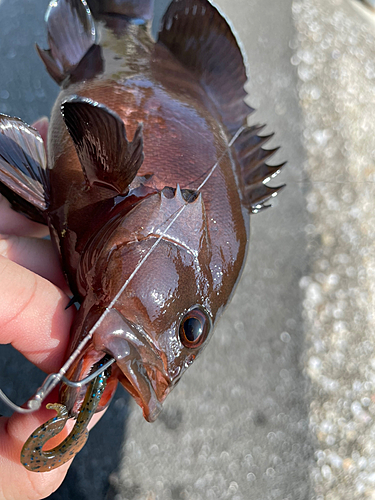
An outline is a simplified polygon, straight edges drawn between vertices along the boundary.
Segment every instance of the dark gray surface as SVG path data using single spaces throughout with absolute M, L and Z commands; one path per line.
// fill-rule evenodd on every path
M 296 88 L 296 75 L 289 61 L 293 53 L 288 44 L 294 35 L 290 0 L 222 0 L 217 2 L 230 18 L 243 42 L 250 64 L 249 104 L 259 109 L 252 119 L 269 125 L 265 132 L 277 132 L 269 147 L 281 144 L 284 148 L 275 161 L 289 159 L 289 167 L 282 180 L 289 186 L 274 204 L 274 208 L 253 218 L 250 252 L 245 272 L 231 305 L 221 321 L 210 346 L 166 401 L 164 413 L 153 426 L 143 421 L 140 410 L 130 403 L 131 413 L 127 419 L 128 399 L 123 391 L 95 430 L 91 432 L 88 444 L 75 460 L 63 485 L 51 499 L 105 499 L 109 473 L 118 469 L 111 477 L 112 486 L 106 498 L 161 500 L 230 498 L 234 500 L 246 499 L 303 500 L 311 498 L 308 469 L 312 454 L 308 431 L 308 407 L 305 400 L 306 383 L 301 373 L 300 358 L 304 343 L 301 315 L 301 299 L 298 281 L 307 270 L 304 230 L 307 220 L 300 171 L 304 159 L 300 138 L 302 127 Z M 33 48 L 34 41 L 43 45 L 45 39 L 43 17 L 47 2 L 31 2 L 23 0 L 1 0 L 0 8 L 0 112 L 16 115 L 29 122 L 49 112 L 58 88 L 47 75 Z M 21 360 L 8 351 L 2 356 L 0 384 L 18 403 L 27 398 L 40 383 L 40 375 L 30 368 L 20 374 Z

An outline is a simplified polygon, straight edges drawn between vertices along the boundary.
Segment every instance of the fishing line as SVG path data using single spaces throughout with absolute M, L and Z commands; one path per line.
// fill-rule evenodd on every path
M 218 160 L 217 161 L 214 166 L 210 168 L 203 172 L 200 176 L 189 182 L 188 186 L 193 184 L 198 181 L 202 178 L 204 178 L 204 180 L 202 184 L 197 188 L 194 190 L 198 191 L 200 190 L 208 179 L 212 174 L 214 169 L 216 169 L 216 168 L 222 159 L 228 152 L 230 148 L 238 138 L 241 133 L 248 127 L 244 126 L 241 126 L 234 135 L 228 145 L 221 153 Z
M 189 202 L 185 200 L 185 203 L 168 218 L 163 222 L 163 226 L 172 216 L 172 219 L 167 226 L 154 243 L 146 254 L 137 265 L 134 270 L 128 278 L 99 318 L 65 363 L 58 373 L 48 375 L 43 384 L 37 391 L 34 396 L 27 403 L 27 408 L 23 408 L 15 404 L 0 390 L 0 398 L 12 409 L 20 413 L 29 413 L 39 409 L 43 401 L 52 390 L 62 381 L 68 385 L 74 387 L 81 387 L 90 381 L 103 371 L 103 366 L 99 371 L 92 374 L 80 381 L 75 382 L 70 380 L 65 377 L 66 372 L 82 352 L 84 348 L 92 338 L 94 333 L 100 326 L 105 319 L 138 271 L 153 252 L 167 233 L 170 228 L 182 214 Z M 230 141 L 226 150 L 222 152 L 217 161 L 211 168 L 203 181 L 199 186 L 196 191 L 200 191 L 208 181 L 218 166 L 223 157 L 227 154 L 229 150 L 245 128 L 241 126 Z M 107 362 L 108 366 L 115 362 L 115 358 Z
M 20 413 L 29 413 L 39 409 L 43 401 L 52 390 L 61 382 L 73 387 L 81 387 L 91 381 L 96 376 L 104 370 L 102 368 L 96 372 L 79 381 L 71 381 L 65 377 L 65 374 L 72 364 L 82 352 L 84 348 L 91 339 L 96 330 L 99 328 L 107 315 L 113 308 L 120 297 L 136 274 L 166 235 L 171 226 L 175 223 L 191 200 L 190 197 L 181 207 L 168 217 L 158 229 L 170 220 L 167 226 L 162 232 L 146 254 L 141 260 L 97 321 L 88 333 L 68 359 L 58 373 L 48 375 L 43 384 L 37 391 L 34 396 L 27 403 L 27 408 L 23 408 L 17 405 L 10 400 L 0 388 L 0 399 L 4 401 L 11 409 Z M 223 157 L 225 156 L 246 127 L 241 126 L 230 141 L 227 148 L 222 152 L 217 161 L 208 171 L 207 175 L 195 191 L 200 191 L 205 185 L 214 173 Z M 304 180 L 302 181 L 288 181 L 288 185 L 305 185 L 321 183 L 322 184 L 375 184 L 375 181 L 334 181 Z M 115 358 L 107 362 L 108 366 L 115 362 Z
M 228 145 L 226 149 L 222 152 L 217 161 L 211 168 L 206 170 L 207 174 L 202 183 L 196 188 L 193 190 L 196 192 L 200 191 L 209 179 L 223 158 L 228 152 L 230 148 L 238 138 L 242 132 L 246 128 L 245 126 L 241 126 L 231 140 Z M 164 220 L 163 224 L 162 224 L 156 228 L 156 231 L 160 229 L 166 222 L 178 212 L 177 210 L 171 214 L 168 218 Z M 194 195 L 191 195 L 185 202 L 185 206 L 191 202 Z M 190 182 L 187 186 L 191 185 L 202 177 L 203 175 Z M 166 236 L 164 232 L 161 237 Z M 188 188 L 183 189 L 189 189 Z
M 67 385 L 74 388 L 80 388 L 85 385 L 92 381 L 95 378 L 109 368 L 116 360 L 112 358 L 101 367 L 99 368 L 94 372 L 88 376 L 81 380 L 76 382 L 70 380 L 64 376 L 62 378 L 62 382 Z
M 130 282 L 144 263 L 153 252 L 167 233 L 170 228 L 179 217 L 190 202 L 186 201 L 178 210 L 163 222 L 163 226 L 172 216 L 173 218 L 146 254 L 137 265 L 134 270 L 117 293 L 110 303 L 105 309 L 101 316 L 90 330 L 85 338 L 81 342 L 60 371 L 59 370 L 59 375 L 64 369 L 64 373 L 68 370 L 70 366 L 81 352 L 87 343 L 92 337 L 94 333 L 102 323 L 106 316 L 114 306 Z M 221 160 L 245 128 L 243 125 L 236 133 L 228 145 L 228 147 L 225 152 L 223 152 L 219 159 L 213 166 L 204 180 L 198 188 L 198 192 L 203 187 L 212 175 Z
M 215 164 L 211 169 L 208 174 L 204 180 L 197 189 L 199 192 L 202 188 L 210 178 L 216 169 L 219 164 L 221 160 L 224 156 L 229 150 L 240 135 L 246 127 L 245 126 L 241 126 L 233 137 L 231 141 L 230 141 L 226 150 L 227 151 L 224 151 Z
M 181 207 L 168 217 L 158 229 L 171 219 L 167 226 L 158 237 L 155 242 L 138 264 L 132 273 L 120 289 L 114 298 L 88 333 L 65 363 L 58 373 L 48 375 L 43 384 L 37 391 L 33 397 L 27 402 L 27 408 L 23 408 L 17 405 L 10 400 L 0 388 L 0 399 L 4 401 L 12 410 L 21 413 L 29 413 L 39 409 L 43 401 L 52 390 L 61 382 L 73 387 L 81 387 L 87 384 L 96 376 L 104 370 L 102 368 L 96 372 L 79 381 L 71 381 L 65 377 L 65 374 L 72 364 L 82 352 L 84 348 L 91 339 L 96 330 L 99 328 L 107 315 L 112 309 L 130 282 L 167 233 L 170 228 L 181 215 L 191 200 L 190 197 Z M 227 148 L 222 152 L 217 161 L 208 171 L 207 175 L 195 191 L 200 191 L 205 185 L 214 173 L 223 157 L 225 156 L 246 127 L 241 126 L 230 141 Z M 344 185 L 353 184 L 375 184 L 375 181 L 337 181 L 304 180 L 300 181 L 288 181 L 288 185 L 331 184 L 340 184 Z M 107 362 L 108 366 L 115 362 L 115 358 Z M 191 182 L 197 182 L 198 178 Z

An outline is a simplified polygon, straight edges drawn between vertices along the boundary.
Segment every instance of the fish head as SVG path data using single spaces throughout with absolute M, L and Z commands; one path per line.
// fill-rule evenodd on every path
M 82 279 L 90 281 L 90 289 L 79 313 L 73 346 L 77 345 L 92 328 L 92 338 L 80 357 L 71 370 L 75 378 L 82 379 L 97 360 L 106 353 L 117 361 L 111 377 L 118 379 L 141 407 L 148 422 L 155 420 L 160 411 L 164 399 L 209 341 L 217 310 L 213 295 L 213 286 L 210 268 L 210 248 L 204 203 L 201 194 L 178 188 L 167 188 L 144 199 L 123 218 L 119 217 L 104 227 L 83 258 L 81 269 Z M 76 389 L 65 388 L 64 401 L 71 400 L 68 406 L 73 407 L 78 401 Z

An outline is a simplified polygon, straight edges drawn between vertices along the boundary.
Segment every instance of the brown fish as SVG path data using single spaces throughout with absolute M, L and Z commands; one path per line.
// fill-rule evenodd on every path
M 21 461 L 32 470 L 44 471 L 62 464 L 84 445 L 86 424 L 94 410 L 102 410 L 110 401 L 119 380 L 141 407 L 146 420 L 154 421 L 166 396 L 208 342 L 216 322 L 226 306 L 239 279 L 245 261 L 249 232 L 249 213 L 261 211 L 280 188 L 270 188 L 263 183 L 278 174 L 282 165 L 270 168 L 265 162 L 276 152 L 261 149 L 269 137 L 258 137 L 261 127 L 247 126 L 247 115 L 253 110 L 244 103 L 246 72 L 241 51 L 227 21 L 208 0 L 173 0 L 164 16 L 156 43 L 150 35 L 153 0 L 62 0 L 51 2 L 47 15 L 49 50 L 37 49 L 50 74 L 62 87 L 52 112 L 48 135 L 48 160 L 40 134 L 21 120 L 0 115 L 0 190 L 16 208 L 33 220 L 48 224 L 74 298 L 80 305 L 72 331 L 70 354 L 76 356 L 66 376 L 79 381 L 103 365 L 108 356 L 116 359 L 109 372 L 96 378 L 88 388 L 61 387 L 62 427 L 67 417 L 79 415 L 76 434 L 46 458 L 41 451 L 41 435 L 53 425 L 55 434 L 60 429 L 53 418 L 25 444 Z M 39 446 L 39 466 L 33 464 Z

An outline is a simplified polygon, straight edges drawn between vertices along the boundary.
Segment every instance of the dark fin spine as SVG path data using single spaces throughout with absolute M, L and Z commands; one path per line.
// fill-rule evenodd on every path
M 260 150 L 274 135 L 273 133 L 267 136 L 254 136 L 250 139 L 247 141 L 246 146 L 247 147 L 242 150 L 242 157 L 244 158 L 248 156 L 253 155 L 255 152 Z M 279 149 L 278 148 L 274 150 L 275 152 Z
M 277 176 L 280 172 L 282 167 L 287 163 L 285 162 L 276 166 L 270 166 L 263 162 L 258 167 L 251 171 L 249 173 L 244 180 L 245 180 L 245 185 L 251 184 L 255 184 L 259 182 L 263 182 L 266 183 Z
M 47 172 L 47 162 L 44 144 L 39 132 L 19 119 L 0 114 L 0 191 L 11 203 L 14 209 L 25 214 L 34 221 L 45 223 L 43 212 L 48 208 L 49 200 L 49 182 Z
M 250 206 L 252 214 L 258 213 L 264 209 L 269 207 L 272 205 L 265 205 L 266 202 L 272 198 L 276 197 L 282 188 L 283 189 L 286 185 L 277 186 L 279 187 L 272 188 L 262 183 L 259 183 L 254 185 L 246 186 L 245 190 L 245 195 L 247 199 L 247 202 Z
M 43 50 L 37 46 L 37 50 L 47 69 L 52 78 L 59 84 L 63 82 L 67 76 L 73 73 L 76 68 L 89 50 L 95 44 L 96 34 L 95 24 L 90 10 L 85 0 L 52 0 L 50 4 L 45 17 L 48 31 L 48 39 L 49 49 Z
M 117 194 L 125 194 L 143 162 L 143 143 L 142 124 L 136 131 L 132 142 L 128 142 L 124 123 L 117 114 L 103 105 L 89 99 L 75 96 L 62 103 L 62 112 L 65 123 L 75 145 L 87 183 L 90 187 L 99 186 L 112 190 Z
M 247 77 L 243 56 L 235 36 L 227 22 L 214 6 L 207 0 L 173 0 L 170 5 L 163 19 L 158 41 L 166 46 L 184 66 L 192 72 L 209 95 L 230 135 L 234 136 L 239 129 L 247 124 L 247 117 L 253 110 L 244 101 L 247 95 L 244 89 Z
M 252 152 L 247 154 L 245 158 L 244 159 L 246 162 L 246 158 L 251 159 L 252 165 L 252 170 L 257 170 L 260 166 L 265 165 L 266 165 L 266 161 L 270 159 L 279 149 L 280 148 L 276 148 L 271 150 L 265 150 L 261 148 L 257 148 Z
M 268 150 L 263 149 L 263 145 L 274 136 L 273 134 L 266 136 L 259 136 L 258 133 L 265 127 L 254 126 L 245 128 L 234 143 L 233 147 L 236 151 L 241 171 L 241 184 L 244 202 L 252 213 L 257 213 L 271 205 L 264 204 L 269 200 L 277 195 L 284 186 L 272 188 L 264 184 L 278 175 L 285 163 L 275 166 L 271 166 L 267 165 L 267 161 L 277 152 L 279 148 Z

